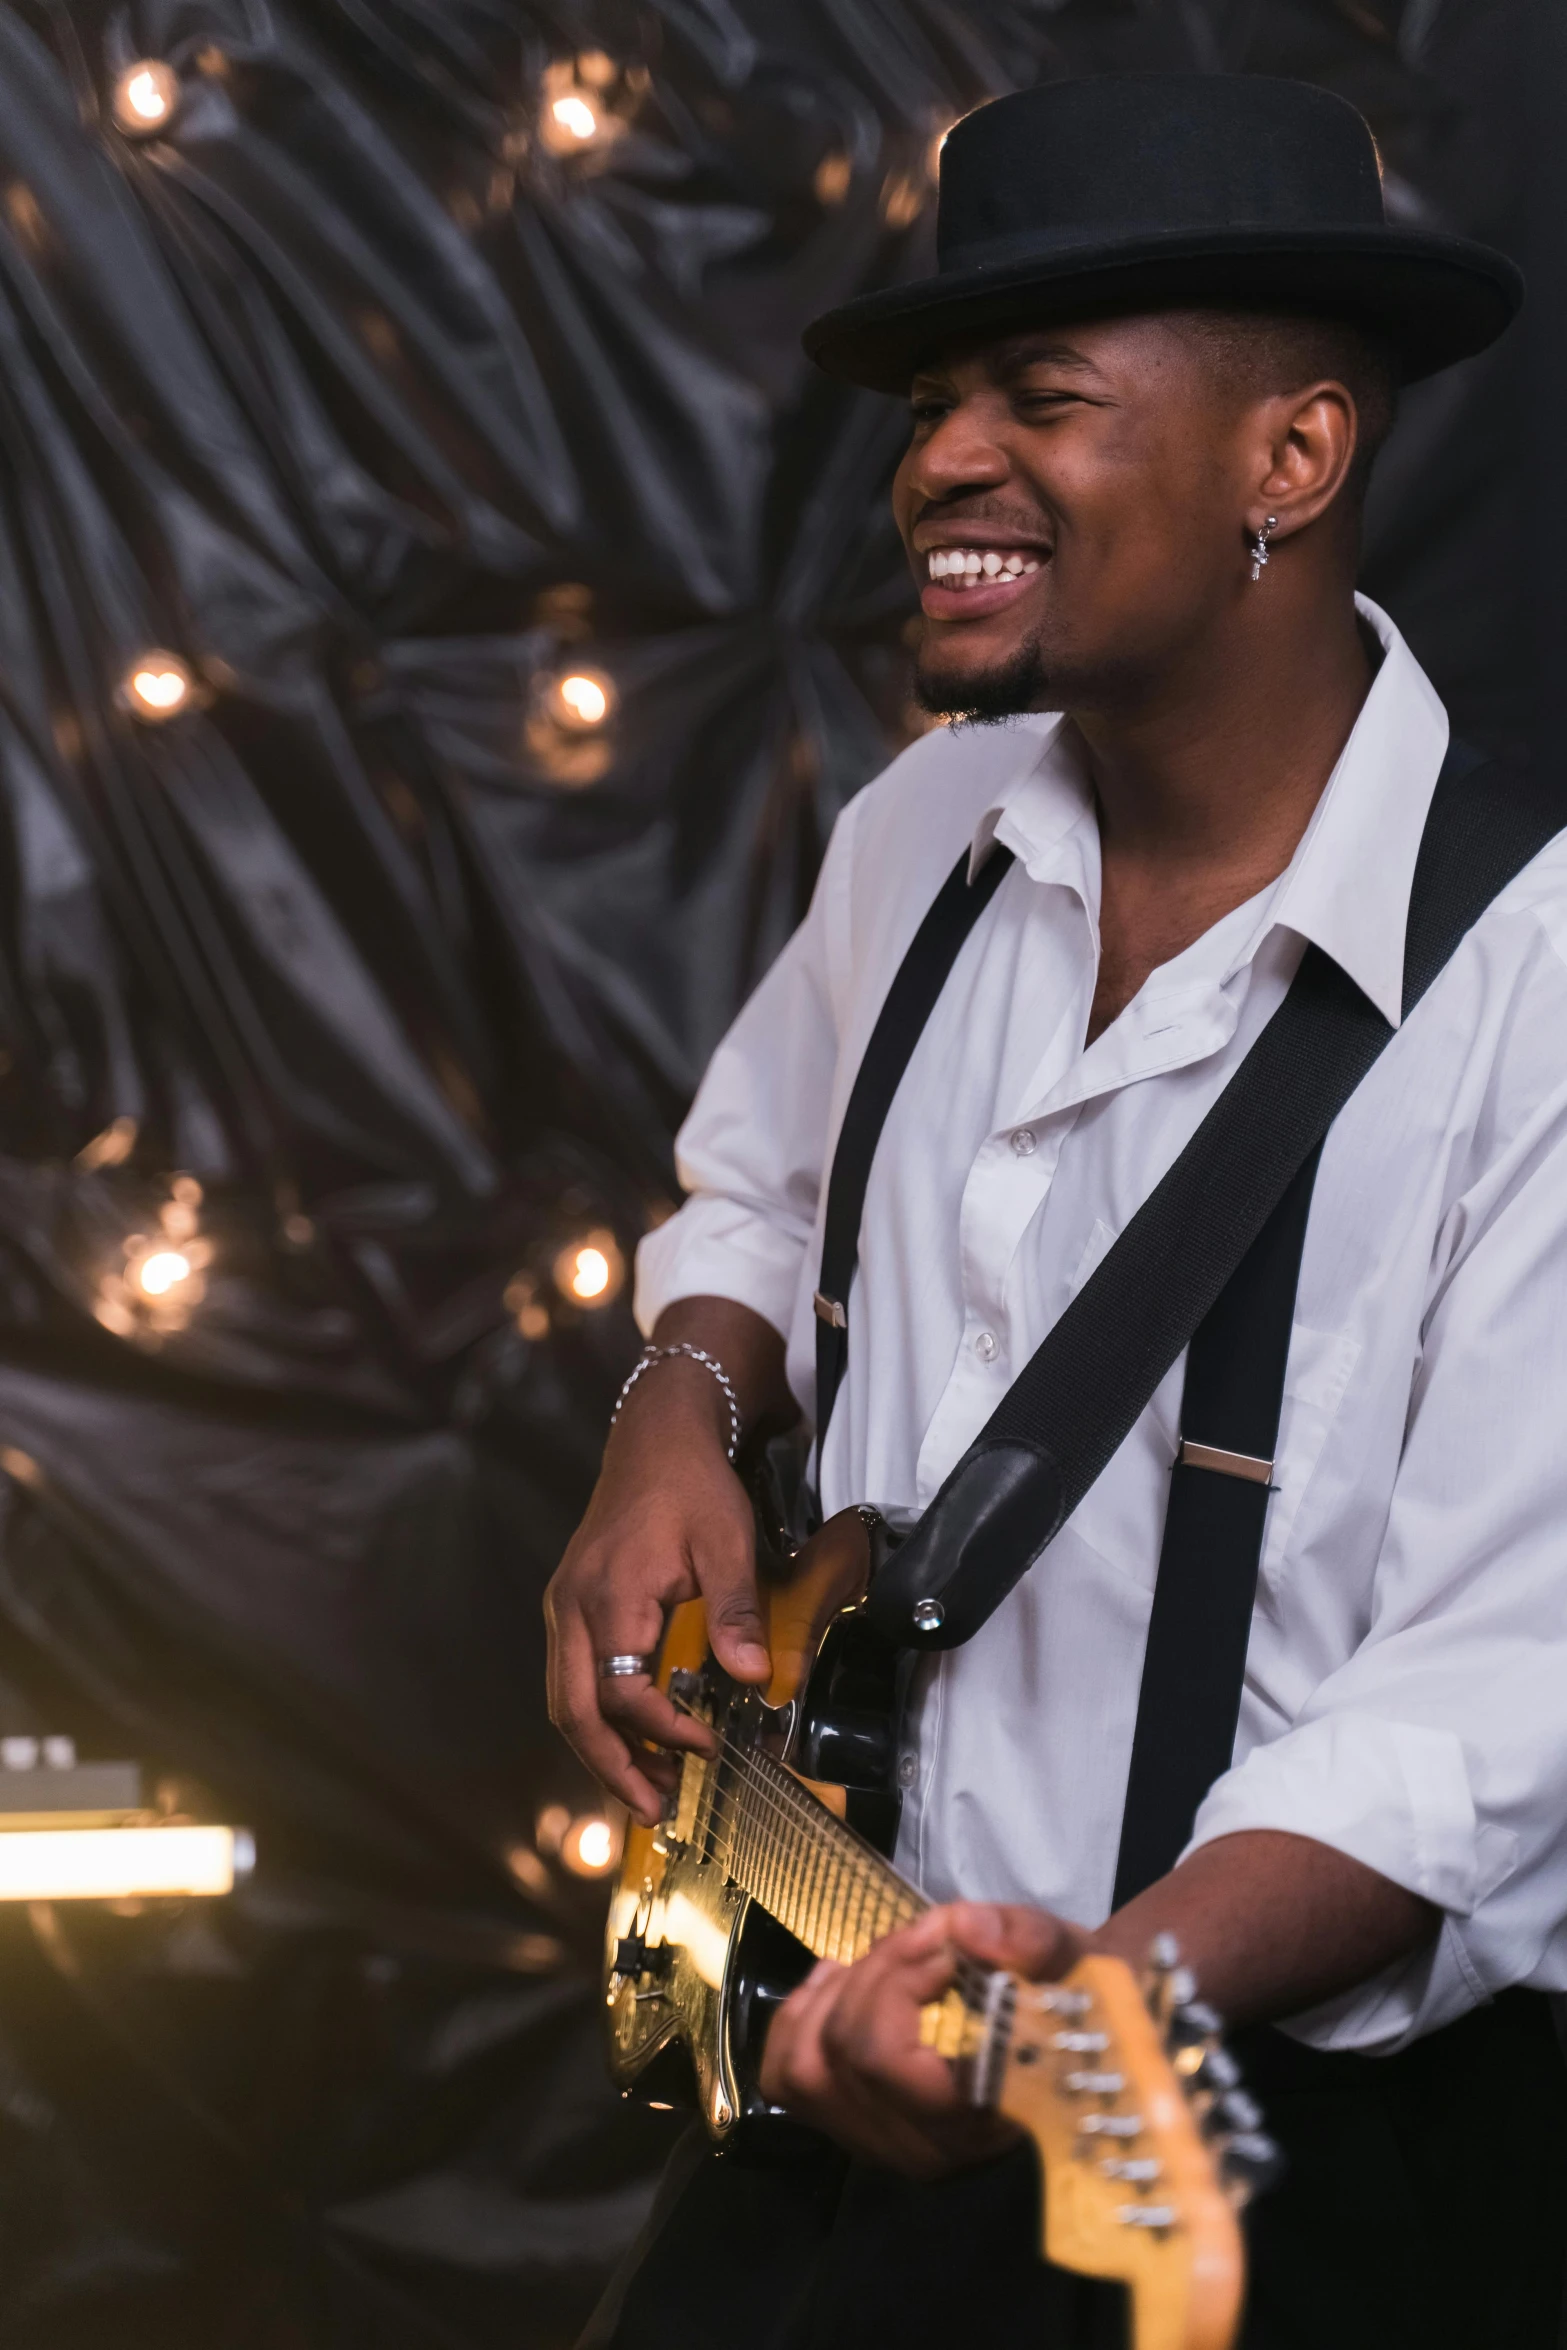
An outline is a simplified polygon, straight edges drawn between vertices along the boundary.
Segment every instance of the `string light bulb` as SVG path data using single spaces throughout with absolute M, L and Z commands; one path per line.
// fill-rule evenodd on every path
M 170 1193 L 160 1209 L 156 1231 L 132 1234 L 124 1244 L 122 1271 L 107 1276 L 101 1283 L 92 1309 L 101 1325 L 122 1338 L 153 1341 L 183 1329 L 206 1294 L 206 1272 L 213 1259 L 212 1244 L 199 1233 L 199 1214 L 204 1190 L 196 1178 L 182 1173 L 171 1180 Z
M 181 657 L 160 647 L 149 650 L 132 663 L 122 683 L 121 700 L 134 716 L 148 724 L 162 724 L 178 715 L 187 708 L 195 695 L 195 681 L 191 670 Z
M 591 51 L 574 58 L 557 60 L 544 70 L 538 132 L 543 146 L 554 155 L 568 155 L 607 145 L 625 129 L 625 121 L 610 102 L 619 74 L 613 60 L 601 51 Z
M 116 124 L 131 139 L 158 136 L 168 128 L 178 110 L 182 93 L 178 76 L 168 64 L 158 59 L 139 59 L 117 76 L 110 103 Z
M 572 1874 L 586 1878 L 602 1878 L 613 1869 L 619 1857 L 621 1838 L 614 1824 L 602 1815 L 588 1814 L 574 1819 L 562 1838 L 558 1854 L 562 1863 Z
M 575 143 L 586 143 L 594 138 L 598 130 L 598 117 L 586 99 L 574 92 L 553 100 L 550 110 L 551 119 L 567 139 Z
M 562 1295 L 578 1306 L 596 1309 L 610 1302 L 622 1287 L 625 1270 L 624 1258 L 612 1233 L 600 1228 L 567 1243 L 557 1256 L 554 1268 L 555 1285 Z
M 606 723 L 614 711 L 616 696 L 612 682 L 600 672 L 586 669 L 573 669 L 555 682 L 550 695 L 552 711 L 558 722 L 572 732 L 593 732 Z

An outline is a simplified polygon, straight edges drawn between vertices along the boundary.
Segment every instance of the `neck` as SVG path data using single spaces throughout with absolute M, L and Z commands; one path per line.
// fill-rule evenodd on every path
M 1280 563 L 1226 621 L 1155 682 L 1122 706 L 1082 709 L 1070 713 L 1090 755 L 1105 855 L 1128 866 L 1156 868 L 1167 882 L 1190 876 L 1234 876 L 1243 896 L 1287 865 L 1355 723 L 1374 671 L 1350 596 L 1309 597 Z
M 692 1825 L 693 1836 L 738 1884 L 816 1957 L 852 1964 L 888 1933 L 918 1917 L 929 1904 L 875 1849 L 831 1814 L 788 1770 L 757 1749 L 725 1744 L 715 1762 L 705 1765 L 689 1760 L 685 1769 L 702 1787 Z

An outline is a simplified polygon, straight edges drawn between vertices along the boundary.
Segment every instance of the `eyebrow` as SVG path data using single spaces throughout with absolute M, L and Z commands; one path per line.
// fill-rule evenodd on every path
M 1031 366 L 1046 365 L 1081 375 L 1100 375 L 1100 370 L 1088 356 L 1069 343 L 1047 341 L 1040 333 L 1009 339 L 992 362 L 991 372 L 1001 381 L 1015 377 Z M 944 370 L 937 366 L 928 366 L 916 372 L 910 387 L 911 395 L 941 382 Z

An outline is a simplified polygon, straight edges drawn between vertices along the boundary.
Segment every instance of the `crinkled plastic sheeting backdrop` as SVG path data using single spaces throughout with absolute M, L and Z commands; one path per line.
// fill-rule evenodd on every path
M 536 1843 L 539 1809 L 591 1800 L 543 1721 L 538 1594 L 586 1493 L 613 1390 L 635 1347 L 619 1266 L 673 1190 L 669 1139 L 707 1052 L 802 910 L 833 815 L 905 731 L 907 582 L 884 508 L 899 414 L 809 375 L 797 335 L 814 311 L 928 259 L 933 142 L 958 112 L 1020 81 L 1093 69 L 1183 65 L 1305 73 L 1360 101 L 1381 133 L 1395 208 L 1520 244 L 1519 18 L 1487 0 L 679 0 L 525 8 L 494 0 L 10 0 L 0 29 L 0 1731 L 71 1731 L 85 1754 L 137 1756 L 256 1828 L 261 1867 L 232 1905 L 131 1915 L 57 1907 L 0 1919 L 0 2328 L 12 2350 L 563 2344 L 643 2209 L 667 2125 L 615 2106 L 598 2070 L 594 1965 L 600 1896 Z M 1529 687 L 1516 350 L 1416 395 L 1384 467 L 1367 568 L 1474 732 L 1518 733 Z M 149 57 L 175 69 L 178 109 L 151 139 L 115 127 L 116 81 Z M 578 1246 L 597 1248 L 586 1302 L 570 1294 Z

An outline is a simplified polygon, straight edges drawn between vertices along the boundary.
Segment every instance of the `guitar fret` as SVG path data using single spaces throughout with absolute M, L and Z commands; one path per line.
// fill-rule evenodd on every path
M 855 1962 L 888 1933 L 918 1916 L 926 1904 L 880 1857 L 872 1854 L 832 1815 L 821 1812 L 788 1772 L 766 1755 L 728 1753 L 706 1770 L 694 1814 L 694 1839 L 725 1872 L 814 1955 L 847 1964 Z
M 839 1956 L 837 1941 L 841 1901 L 844 1885 L 844 1860 L 841 1851 L 834 1850 L 830 1858 L 827 1899 L 823 1927 L 823 1941 L 824 1955 L 835 1960 Z
M 821 1956 L 817 1938 L 817 1927 L 820 1904 L 820 1887 L 823 1859 L 823 1849 L 820 1841 L 814 1841 L 809 1848 L 803 1916 L 804 1928 L 801 1938 L 814 1955 Z
M 870 1944 L 864 1937 L 864 1923 L 866 1906 L 873 1888 L 873 1882 L 869 1870 L 862 1870 L 858 1887 L 858 1894 L 853 1915 L 853 1925 L 849 1948 L 851 1962 L 856 1961 L 868 1951 Z

